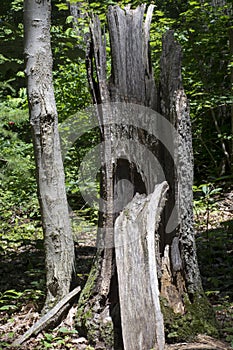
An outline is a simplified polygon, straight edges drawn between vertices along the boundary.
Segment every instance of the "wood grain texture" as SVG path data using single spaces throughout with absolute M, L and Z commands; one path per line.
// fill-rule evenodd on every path
M 156 257 L 159 253 L 158 248 L 158 237 L 157 232 L 162 210 L 165 204 L 166 193 L 168 189 L 167 183 L 165 182 L 159 185 L 156 185 L 153 193 L 147 196 L 137 194 L 116 220 L 115 229 L 115 246 L 117 271 L 119 286 L 119 294 L 121 315 L 124 350 L 147 350 L 152 348 L 162 350 L 165 344 L 163 318 L 160 308 L 158 279 L 157 274 Z

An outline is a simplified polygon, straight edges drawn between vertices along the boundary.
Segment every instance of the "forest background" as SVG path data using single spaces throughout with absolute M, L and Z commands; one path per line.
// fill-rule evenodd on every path
M 233 98 L 232 94 L 233 72 L 233 49 L 232 2 L 227 0 L 215 1 L 165 1 L 156 1 L 151 30 L 151 55 L 156 78 L 159 76 L 159 60 L 161 53 L 161 38 L 167 29 L 174 29 L 176 40 L 181 44 L 183 52 L 183 80 L 185 91 L 189 99 L 192 122 L 195 173 L 194 190 L 197 230 L 203 232 L 198 236 L 199 244 L 199 256 L 205 289 L 210 299 L 221 312 L 220 319 L 224 316 L 222 335 L 228 342 L 233 342 L 233 329 L 230 323 L 232 316 L 232 275 L 231 277 L 233 232 L 232 223 L 232 202 L 233 126 Z M 0 134 L 0 203 L 1 207 L 0 240 L 0 253 L 2 257 L 0 311 L 5 320 L 31 301 L 38 310 L 42 304 L 45 287 L 42 252 L 42 232 L 36 186 L 34 156 L 28 114 L 23 47 L 23 0 L 2 0 L 0 12 Z M 106 10 L 109 5 L 127 5 L 129 1 L 80 2 L 81 14 L 76 25 L 65 1 L 53 0 L 51 36 L 54 61 L 53 72 L 56 101 L 60 123 L 92 103 L 86 76 L 85 57 L 85 43 L 89 31 L 87 14 L 98 14 L 104 27 L 106 24 Z M 82 233 L 88 222 L 89 238 L 94 234 L 97 217 L 97 212 L 87 206 L 80 193 L 81 182 L 78 177 L 79 167 L 86 152 L 98 143 L 98 133 L 90 132 L 83 135 L 70 149 L 64 160 L 68 201 L 72 211 L 82 219 L 73 221 L 73 230 L 80 245 Z M 79 272 L 80 284 L 84 285 L 90 262 Z M 11 263 L 17 259 L 25 274 L 17 279 L 18 268 Z M 132 7 L 139 5 L 140 1 L 131 1 Z M 88 186 L 97 186 L 90 182 Z M 221 313 L 226 308 L 226 314 Z

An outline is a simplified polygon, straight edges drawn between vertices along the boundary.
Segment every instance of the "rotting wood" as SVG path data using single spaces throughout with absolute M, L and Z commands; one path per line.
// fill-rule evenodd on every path
M 132 201 L 130 202 L 116 220 L 115 227 L 115 249 L 117 269 L 117 273 L 119 285 L 119 293 L 122 331 L 123 335 L 124 350 L 147 350 L 152 348 L 162 350 L 164 349 L 165 340 L 163 318 L 160 307 L 159 294 L 159 286 L 157 273 L 156 258 L 159 253 L 158 243 L 159 239 L 157 231 L 161 217 L 161 213 L 164 208 L 168 186 L 166 182 L 161 183 L 163 184 L 156 185 L 153 193 L 147 196 L 136 194 Z
M 150 5 L 145 19 L 146 5 L 142 5 L 133 11 L 128 7 L 123 10 L 116 6 L 110 6 L 108 12 L 108 19 L 112 59 L 111 76 L 107 82 L 106 65 L 106 38 L 102 31 L 98 17 L 93 17 L 90 27 L 91 31 L 91 41 L 87 58 L 87 66 L 88 78 L 94 104 L 99 104 L 96 109 L 101 135 L 101 140 L 103 145 L 101 157 L 101 196 L 105 201 L 105 207 L 101 209 L 97 241 L 98 255 L 102 258 L 98 260 L 96 287 L 91 290 L 88 302 L 84 309 L 96 315 L 91 319 L 81 315 L 77 322 L 86 333 L 90 334 L 93 343 L 104 343 L 103 348 L 112 350 L 111 336 L 105 336 L 111 332 L 110 325 L 114 328 L 115 347 L 121 348 L 121 329 L 115 256 L 113 240 L 113 234 L 114 220 L 118 214 L 115 205 L 117 183 L 121 182 L 121 194 L 125 195 L 127 183 L 121 173 L 124 168 L 129 176 L 129 180 L 135 188 L 134 194 L 139 191 L 137 181 L 135 164 L 126 161 L 125 153 L 121 158 L 117 149 L 121 141 L 118 133 L 124 129 L 128 138 L 133 140 L 136 134 L 135 129 L 128 127 L 126 118 L 124 125 L 114 126 L 114 113 L 119 111 L 114 111 L 113 103 L 121 102 L 141 105 L 154 109 L 157 104 L 157 96 L 149 52 L 149 30 L 154 6 Z M 106 315 L 108 309 L 108 324 L 102 324 L 102 314 Z M 83 293 L 85 295 L 91 281 L 88 281 Z M 83 310 L 83 298 L 81 298 L 79 308 Z M 151 173 L 151 178 L 156 178 L 156 173 Z M 150 192 L 154 189 L 155 182 L 147 180 L 154 184 Z M 121 195 L 120 202 L 126 203 Z M 134 153 L 138 150 L 134 149 Z M 123 166 L 118 165 L 123 163 Z
M 19 346 L 33 335 L 36 335 L 43 330 L 47 328 L 53 323 L 55 324 L 57 319 L 60 319 L 62 315 L 61 314 L 65 312 L 67 308 L 63 309 L 66 304 L 75 296 L 81 291 L 81 290 L 80 286 L 78 286 L 68 294 L 61 300 L 48 312 L 43 316 L 24 334 L 15 340 L 12 344 L 13 347 Z
M 166 155 L 166 150 L 162 149 L 161 152 L 165 157 L 160 156 L 160 161 L 163 161 L 163 166 L 169 186 L 168 204 L 165 209 L 165 214 L 164 221 L 167 226 L 172 223 L 170 216 L 174 205 L 177 208 L 176 217 L 172 219 L 178 223 L 175 230 L 161 234 L 161 241 L 162 255 L 167 243 L 171 248 L 171 268 L 173 280 L 180 270 L 184 276 L 182 286 L 179 292 L 181 297 L 186 290 L 191 294 L 202 293 L 202 288 L 199 269 L 197 259 L 193 218 L 193 206 L 192 202 L 193 198 L 192 188 L 193 180 L 193 158 L 192 143 L 191 124 L 189 112 L 189 104 L 183 88 L 181 70 L 181 64 L 182 54 L 180 45 L 174 40 L 174 31 L 170 30 L 163 36 L 163 45 L 160 65 L 161 69 L 160 76 L 160 96 L 161 112 L 164 117 L 168 119 L 171 124 L 176 130 L 177 136 L 171 135 L 174 139 L 174 147 L 171 162 Z M 176 254 L 180 252 L 180 257 Z M 180 280 L 181 276 L 176 280 Z M 166 135 L 169 139 L 169 134 Z
M 161 267 L 163 274 L 162 272 L 161 283 L 161 294 L 167 301 L 169 305 L 173 310 L 176 313 L 184 314 L 184 307 L 182 297 L 180 294 L 180 290 L 172 283 L 172 276 L 171 265 L 169 255 L 170 257 L 170 248 L 167 244 L 164 250 L 164 255 L 162 258 L 162 267 Z
M 111 160 L 112 164 L 104 168 L 101 189 L 105 195 L 104 199 L 110 200 L 108 209 L 114 209 L 115 194 L 119 194 L 120 202 L 125 205 L 132 194 L 138 193 L 147 195 L 153 192 L 154 186 L 165 180 L 159 178 L 157 171 L 151 171 L 152 167 L 145 164 L 146 157 L 132 142 L 140 143 L 149 150 L 162 166 L 169 188 L 169 194 L 159 232 L 159 241 L 160 252 L 155 250 L 158 278 L 163 280 L 164 297 L 175 312 L 184 313 L 186 296 L 191 300 L 202 298 L 202 290 L 196 255 L 193 224 L 192 203 L 192 188 L 193 166 L 191 131 L 188 102 L 182 86 L 181 69 L 181 48 L 175 40 L 172 31 L 168 31 L 163 40 L 163 53 L 161 59 L 161 70 L 160 85 L 158 93 L 155 85 L 153 70 L 151 66 L 149 51 L 149 26 L 152 14 L 152 7 L 148 8 L 146 20 L 144 14 L 146 6 L 142 5 L 133 11 L 128 7 L 123 10 L 117 6 L 109 7 L 108 18 L 112 65 L 111 76 L 107 82 L 106 68 L 105 37 L 101 31 L 99 19 L 95 17 L 91 26 L 91 42 L 87 62 L 88 75 L 94 103 L 102 104 L 97 110 L 100 126 L 102 141 L 108 141 L 107 147 L 103 150 L 102 161 Z M 123 288 L 122 281 L 118 284 L 114 247 L 98 246 L 96 267 L 93 281 L 89 276 L 80 303 L 78 317 L 79 326 L 92 342 L 102 349 L 123 349 L 122 336 L 124 324 L 119 311 L 121 307 L 118 292 Z M 135 109 L 135 105 L 160 113 L 160 123 L 154 113 L 159 136 L 152 137 L 145 132 L 151 124 L 149 120 L 146 128 L 138 126 L 130 115 L 141 120 L 140 108 Z M 98 236 L 99 241 L 105 243 L 112 240 L 111 226 L 119 213 L 115 211 L 115 216 L 102 215 L 101 228 L 102 234 Z M 123 115 L 124 120 L 116 126 L 117 122 L 116 115 L 124 111 L 123 105 L 128 107 L 128 114 Z M 172 301 L 173 294 L 166 293 L 172 287 L 179 303 L 177 308 Z M 132 153 L 143 161 L 142 172 L 138 160 L 134 161 Z M 129 183 L 133 186 L 133 191 L 128 197 Z M 176 203 L 177 211 L 174 216 L 170 217 Z M 171 151 L 165 148 L 169 140 Z M 114 111 L 115 103 L 122 106 Z M 165 253 L 164 263 L 161 267 L 161 259 Z M 168 224 L 172 227 L 171 231 L 166 232 Z M 141 344 L 136 336 L 134 344 Z M 164 251 L 166 246 L 170 247 L 167 252 Z M 144 327 L 145 334 L 148 329 Z M 114 330 L 114 343 L 112 336 Z M 166 130 L 169 123 L 170 129 Z M 159 138 L 162 133 L 164 138 Z M 104 325 L 102 320 L 107 320 Z M 147 115 L 153 117 L 153 113 Z M 173 134 L 174 129 L 177 137 Z

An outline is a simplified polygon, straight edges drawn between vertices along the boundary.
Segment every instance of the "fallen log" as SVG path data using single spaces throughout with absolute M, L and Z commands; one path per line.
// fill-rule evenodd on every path
M 65 312 L 64 307 L 72 298 L 78 294 L 81 290 L 80 286 L 78 286 L 68 294 L 61 300 L 50 310 L 43 316 L 28 330 L 21 336 L 15 340 L 12 344 L 13 348 L 19 346 L 24 342 L 29 339 L 32 335 L 36 335 L 40 332 L 46 328 L 47 328 L 59 318 L 60 318 L 62 313 Z

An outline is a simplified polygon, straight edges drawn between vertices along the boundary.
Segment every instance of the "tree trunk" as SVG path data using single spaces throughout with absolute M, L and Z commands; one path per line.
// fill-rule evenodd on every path
M 53 306 L 69 292 L 73 270 L 74 262 L 74 248 L 67 203 L 64 180 L 64 171 L 62 162 L 58 129 L 58 120 L 52 80 L 52 57 L 50 39 L 50 29 L 51 1 L 46 1 L 26 0 L 24 11 L 25 39 L 26 74 L 27 78 L 28 99 L 30 114 L 30 123 L 32 127 L 35 157 L 37 172 L 38 194 L 41 209 L 46 260 L 47 297 L 45 302 L 44 311 Z
M 169 31 L 164 38 L 161 65 L 160 88 L 156 89 L 150 58 L 149 32 L 153 9 L 150 5 L 144 20 L 145 5 L 141 5 L 134 11 L 128 7 L 123 10 L 116 6 L 109 7 L 108 18 L 112 65 L 111 77 L 107 82 L 106 65 L 106 39 L 102 34 L 99 20 L 95 16 L 91 25 L 91 34 L 92 40 L 87 60 L 87 70 L 94 103 L 100 105 L 96 109 L 102 137 L 102 173 L 101 194 L 104 200 L 101 210 L 97 246 L 98 250 L 96 260 L 86 286 L 80 299 L 77 317 L 77 325 L 99 349 L 147 350 L 151 347 L 162 350 L 164 346 L 164 332 L 178 339 L 184 339 L 208 329 L 214 330 L 212 315 L 203 293 L 197 261 L 194 236 L 192 206 L 192 189 L 193 165 L 191 131 L 188 103 L 182 87 L 181 72 L 181 49 L 174 40 L 173 33 Z M 153 194 L 165 179 L 170 187 L 163 214 Z M 189 323 L 182 328 L 181 315 L 188 315 Z M 163 331 L 163 321 L 158 300 L 158 285 L 165 325 Z M 198 324 L 194 330 L 190 323 L 190 319 Z M 123 212 L 117 220 L 114 233 L 114 222 L 122 209 Z M 152 226 L 148 230 L 148 222 L 155 222 Z M 132 198 L 137 193 L 145 194 L 143 198 L 137 195 Z
M 160 65 L 161 70 L 160 77 L 160 97 L 161 113 L 173 125 L 177 132 L 173 138 L 173 153 L 172 158 L 161 157 L 171 191 L 168 202 L 176 204 L 177 213 L 175 218 L 178 224 L 175 230 L 169 235 L 164 235 L 163 246 L 164 250 L 167 244 L 171 246 L 172 274 L 180 280 L 181 277 L 175 276 L 181 271 L 184 279 L 182 283 L 185 291 L 186 289 L 191 295 L 202 291 L 201 283 L 196 254 L 193 220 L 193 197 L 192 193 L 193 175 L 193 164 L 192 143 L 191 126 L 188 101 L 183 89 L 181 74 L 181 48 L 178 43 L 174 41 L 174 35 L 173 31 L 168 31 L 163 39 L 163 48 Z M 169 220 L 169 216 L 171 212 L 169 204 L 165 213 L 165 225 Z
M 232 61 L 233 53 L 233 30 L 231 27 L 229 30 L 229 45 L 230 57 Z M 231 64 L 230 75 L 230 81 L 231 87 L 230 87 L 232 94 L 233 92 L 233 68 Z M 233 139 L 232 137 L 230 150 L 231 154 L 231 170 L 233 170 Z M 231 105 L 231 132 L 233 136 L 233 102 Z

